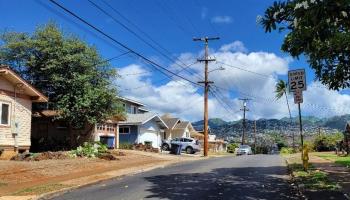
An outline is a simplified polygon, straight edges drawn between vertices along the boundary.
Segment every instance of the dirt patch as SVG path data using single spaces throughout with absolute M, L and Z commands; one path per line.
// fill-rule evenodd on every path
M 340 170 L 339 167 L 329 160 L 321 158 L 312 153 L 309 154 L 309 158 L 310 167 L 308 173 L 301 170 L 297 170 L 293 169 L 293 166 L 299 166 L 300 169 L 302 169 L 301 164 L 301 157 L 300 153 L 283 156 L 287 159 L 289 167 L 290 168 L 294 171 L 293 174 L 299 176 L 293 178 L 299 186 L 300 191 L 309 199 L 318 199 L 322 200 L 331 199 L 346 199 L 344 195 L 344 186 L 346 185 L 341 183 L 344 178 L 342 174 L 347 173 L 348 175 L 347 169 Z M 340 174 L 335 173 L 337 170 Z M 349 180 L 350 176 L 345 179 Z
M 48 185 L 50 186 L 64 182 L 68 184 L 70 180 L 91 177 L 85 180 L 92 181 L 113 176 L 126 174 L 132 172 L 128 169 L 140 170 L 164 163 L 174 162 L 198 159 L 199 158 L 191 158 L 158 154 L 138 151 L 113 151 L 112 155 L 119 155 L 117 160 L 105 160 L 97 158 L 81 158 L 57 160 L 47 160 L 23 162 L 13 161 L 0 161 L 0 179 L 3 186 L 0 185 L 0 195 L 7 195 L 28 189 L 32 191 L 37 186 Z M 107 173 L 112 172 L 120 171 L 123 173 Z M 77 184 L 85 183 L 87 181 L 79 182 L 78 180 Z M 38 193 L 35 189 L 33 193 Z
M 52 152 L 48 151 L 50 152 L 36 153 L 27 153 L 17 154 L 17 155 L 12 157 L 11 160 L 16 161 L 36 161 L 47 160 L 51 160 L 68 159 L 72 157 L 72 156 L 69 155 L 69 152 L 57 151 L 59 152 Z

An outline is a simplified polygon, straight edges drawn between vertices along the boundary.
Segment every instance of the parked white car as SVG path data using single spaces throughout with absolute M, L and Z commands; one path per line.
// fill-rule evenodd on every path
M 192 154 L 200 151 L 201 147 L 200 146 L 199 141 L 192 138 L 188 138 L 182 137 L 184 138 L 175 138 L 169 141 L 163 141 L 162 146 L 162 150 L 170 150 L 172 144 L 176 144 L 181 145 L 181 150 L 184 151 L 189 154 Z
M 248 145 L 240 145 L 236 153 L 236 155 L 252 155 L 252 150 L 250 146 Z

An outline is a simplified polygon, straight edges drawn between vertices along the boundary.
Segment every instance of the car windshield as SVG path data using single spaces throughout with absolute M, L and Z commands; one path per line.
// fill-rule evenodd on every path
M 247 145 L 240 145 L 240 147 L 238 148 L 243 149 L 247 149 L 251 147 Z

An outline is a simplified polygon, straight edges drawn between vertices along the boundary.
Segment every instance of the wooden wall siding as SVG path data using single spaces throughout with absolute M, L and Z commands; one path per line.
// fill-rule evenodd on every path
M 14 129 L 15 120 L 19 125 L 18 129 L 17 144 L 20 146 L 30 146 L 31 144 L 30 138 L 31 132 L 31 116 L 32 104 L 31 100 L 18 98 L 15 103 L 14 98 L 6 95 L 0 94 L 0 101 L 10 103 L 10 126 L 0 126 L 0 146 L 9 146 L 7 145 L 14 146 L 15 142 L 12 132 Z

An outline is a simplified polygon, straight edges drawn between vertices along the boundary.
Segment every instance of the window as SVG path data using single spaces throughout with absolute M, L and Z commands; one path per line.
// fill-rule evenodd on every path
M 130 127 L 120 127 L 119 130 L 119 134 L 129 134 L 130 132 Z
M 0 125 L 9 125 L 10 123 L 10 104 L 6 103 L 4 103 L 0 102 L 0 110 L 1 118 Z
M 131 112 L 129 113 L 133 114 L 137 114 L 137 112 L 138 108 L 135 106 L 131 105 Z

